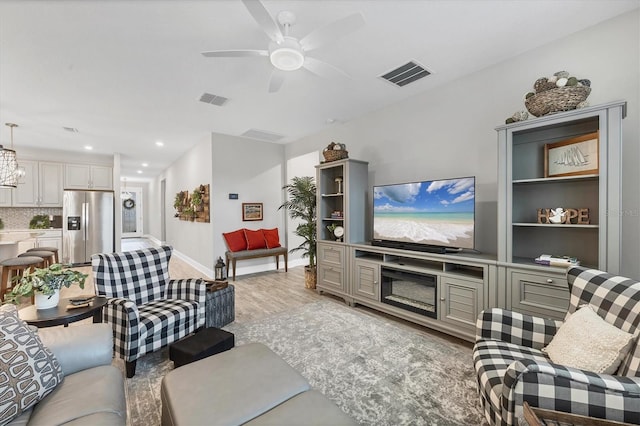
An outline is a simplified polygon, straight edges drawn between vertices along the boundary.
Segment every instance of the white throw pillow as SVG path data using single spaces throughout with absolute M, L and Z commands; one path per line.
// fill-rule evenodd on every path
M 612 374 L 616 372 L 620 364 L 631 348 L 635 340 L 635 336 L 621 330 L 605 321 L 588 305 L 584 305 L 568 317 L 547 347 L 542 349 L 554 363 L 589 371 L 606 374 Z

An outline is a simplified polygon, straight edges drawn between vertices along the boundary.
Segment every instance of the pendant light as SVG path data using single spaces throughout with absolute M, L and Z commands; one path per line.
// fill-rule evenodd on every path
M 0 188 L 17 188 L 18 172 L 18 167 L 16 153 L 13 149 L 7 149 L 0 145 Z M 13 123 L 7 123 L 5 124 L 11 128 L 11 148 L 13 148 L 13 129 L 18 125 Z

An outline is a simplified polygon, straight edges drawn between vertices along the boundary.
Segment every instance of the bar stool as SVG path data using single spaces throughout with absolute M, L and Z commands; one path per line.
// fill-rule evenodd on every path
M 26 254 L 27 253 L 35 251 L 44 251 L 53 252 L 55 256 L 55 263 L 59 263 L 58 247 L 51 247 L 36 247 L 26 250 Z
M 38 257 L 42 259 L 42 267 L 45 268 L 55 263 L 55 253 L 50 251 L 38 250 L 33 251 L 28 251 L 17 256 L 20 257 Z
M 22 276 L 25 271 L 33 267 L 41 266 L 44 260 L 40 257 L 34 256 L 23 256 L 19 257 L 6 259 L 0 262 L 0 266 L 2 266 L 2 275 L 0 283 L 0 299 L 3 300 L 5 295 L 9 288 L 9 284 L 14 276 Z

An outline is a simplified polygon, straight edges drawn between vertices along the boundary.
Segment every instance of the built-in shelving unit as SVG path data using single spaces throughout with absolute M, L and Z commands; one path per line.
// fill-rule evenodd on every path
M 620 176 L 622 121 L 626 113 L 626 102 L 614 102 L 608 104 L 565 112 L 498 127 L 499 157 L 498 234 L 498 261 L 500 265 L 499 299 L 504 299 L 507 307 L 531 314 L 560 319 L 564 316 L 569 299 L 565 268 L 551 267 L 536 264 L 533 260 L 541 254 L 564 255 L 578 258 L 583 266 L 598 268 L 616 274 L 620 267 L 620 201 Z M 594 133 L 598 136 L 597 159 L 589 158 L 597 173 L 548 177 L 545 173 L 545 146 Z M 589 223 L 538 223 L 538 209 L 588 209 Z

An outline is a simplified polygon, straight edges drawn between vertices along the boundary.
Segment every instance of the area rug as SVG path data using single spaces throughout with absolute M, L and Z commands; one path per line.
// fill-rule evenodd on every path
M 245 324 L 232 324 L 224 328 L 236 335 L 236 345 L 252 342 L 261 342 L 278 354 L 309 381 L 311 385 L 331 399 L 344 411 L 362 425 L 480 425 L 484 422 L 477 395 L 470 349 L 434 335 L 423 333 L 394 323 L 380 316 L 327 299 L 305 305 L 299 308 Z M 144 357 L 139 360 L 136 377 L 127 380 L 127 393 L 130 425 L 160 425 L 161 405 L 159 391 L 161 378 L 174 367 L 165 350 Z

